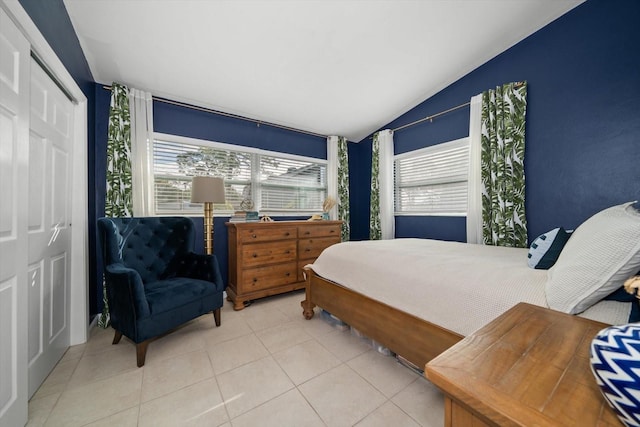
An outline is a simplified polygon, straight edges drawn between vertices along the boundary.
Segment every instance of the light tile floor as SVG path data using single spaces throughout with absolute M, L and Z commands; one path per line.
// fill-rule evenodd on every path
M 210 313 L 149 344 L 145 367 L 137 369 L 134 344 L 124 338 L 118 345 L 111 345 L 113 330 L 93 329 L 89 342 L 69 349 L 29 403 L 29 426 L 279 426 L 443 426 L 443 398 L 441 393 L 423 377 L 396 362 L 395 358 L 383 355 L 349 332 L 337 329 L 322 319 L 318 312 L 312 320 L 304 320 L 300 305 L 305 293 L 295 292 L 256 301 L 243 311 L 235 312 L 227 301 L 222 311 L 222 324 L 217 329 Z

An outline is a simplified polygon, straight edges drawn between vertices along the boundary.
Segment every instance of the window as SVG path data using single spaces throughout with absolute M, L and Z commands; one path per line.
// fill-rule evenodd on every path
M 467 189 L 469 156 L 468 137 L 457 140 L 401 154 L 394 156 L 395 206 L 395 214 L 426 215 L 449 215 L 453 216 L 466 215 L 467 211 Z
M 276 215 L 304 215 L 321 211 L 323 202 L 327 195 L 326 160 L 310 158 L 188 138 L 162 134 L 155 134 L 152 150 L 152 165 L 153 177 L 151 181 L 153 198 L 153 214 L 160 215 L 169 214 L 202 213 L 202 205 L 190 203 L 191 177 L 198 175 L 207 175 L 224 177 L 227 204 L 214 206 L 214 210 L 231 212 L 240 209 L 241 202 L 248 198 L 253 201 L 255 209 L 263 214 Z

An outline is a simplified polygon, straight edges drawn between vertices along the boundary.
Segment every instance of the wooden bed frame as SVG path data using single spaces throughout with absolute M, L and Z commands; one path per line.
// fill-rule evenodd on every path
M 462 339 L 461 335 L 375 300 L 317 275 L 309 268 L 305 268 L 306 282 L 306 299 L 301 302 L 304 318 L 311 319 L 314 315 L 314 307 L 319 306 L 361 332 L 366 336 L 373 339 L 414 364 L 420 369 L 424 370 L 426 363 Z

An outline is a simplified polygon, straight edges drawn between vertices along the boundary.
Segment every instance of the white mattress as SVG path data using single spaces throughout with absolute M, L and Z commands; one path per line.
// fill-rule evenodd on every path
M 318 275 L 379 301 L 465 336 L 488 323 L 519 302 L 526 302 L 547 308 L 544 288 L 547 278 L 547 271 L 531 269 L 527 265 L 527 249 L 510 248 L 421 239 L 394 239 L 392 240 L 348 242 L 334 245 L 324 250 L 318 259 L 310 266 Z M 602 301 L 580 315 L 611 324 L 626 324 L 632 304 L 611 301 Z

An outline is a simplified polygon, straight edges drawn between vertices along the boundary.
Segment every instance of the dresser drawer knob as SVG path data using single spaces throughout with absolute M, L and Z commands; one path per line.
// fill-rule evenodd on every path
M 253 233 L 252 238 L 256 239 L 254 238 L 257 238 L 257 236 L 258 235 L 254 234 Z
M 305 251 L 305 252 L 309 252 L 312 250 L 310 248 L 306 248 Z
M 310 234 L 310 231 L 307 231 L 303 234 L 308 235 Z
M 290 232 L 286 232 L 285 235 L 285 236 L 289 236 L 290 234 Z
M 258 255 L 255 253 L 253 254 L 253 258 L 257 258 Z
M 287 250 L 283 253 L 288 254 L 290 254 L 291 251 L 289 250 Z
M 258 281 L 258 279 L 257 278 L 253 278 L 253 281 L 254 283 Z
M 285 276 L 289 277 L 290 276 L 290 272 L 286 272 L 285 275 Z

